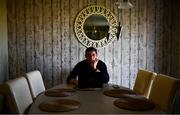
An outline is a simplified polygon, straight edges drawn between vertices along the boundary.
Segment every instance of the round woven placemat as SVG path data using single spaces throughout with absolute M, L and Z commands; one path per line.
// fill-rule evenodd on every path
M 55 99 L 57 100 L 46 101 L 42 102 L 39 106 L 39 107 L 42 111 L 51 112 L 62 112 L 74 110 L 79 108 L 80 106 L 80 102 L 79 102 L 75 100 L 67 99 Z
M 124 109 L 133 110 L 138 110 L 136 111 L 141 110 L 141 111 L 144 110 L 149 110 L 154 108 L 155 107 L 154 103 L 153 103 L 144 97 L 143 96 L 135 95 L 126 95 L 126 97 L 123 97 L 118 99 L 114 101 L 114 105 L 120 108 Z
M 75 89 L 67 88 L 62 88 L 64 89 L 60 88 L 62 89 L 53 89 L 45 91 L 45 95 L 47 96 L 56 97 L 64 97 L 69 96 L 74 94 L 76 90 Z
M 104 95 L 112 97 L 114 97 L 118 98 L 126 96 L 126 94 L 133 94 L 133 95 L 137 94 L 133 91 L 129 89 L 113 89 L 111 90 L 107 90 L 103 92 L 104 94 Z

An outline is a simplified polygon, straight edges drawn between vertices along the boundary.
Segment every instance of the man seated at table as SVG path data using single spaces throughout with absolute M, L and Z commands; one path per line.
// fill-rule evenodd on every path
M 94 48 L 94 47 L 90 47 L 86 49 L 85 54 L 86 59 L 82 61 L 75 65 L 75 66 L 70 74 L 67 79 L 67 83 L 70 84 L 76 85 L 80 88 L 98 88 L 103 87 L 104 82 L 105 83 L 108 83 L 109 79 L 109 76 L 106 65 L 103 61 L 99 60 L 97 56 L 97 49 Z M 76 79 L 78 76 L 78 80 Z

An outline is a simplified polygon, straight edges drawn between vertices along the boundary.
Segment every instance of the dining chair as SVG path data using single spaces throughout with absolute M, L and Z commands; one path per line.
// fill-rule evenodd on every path
M 137 75 L 133 89 L 136 93 L 144 96 L 148 98 L 150 89 L 151 87 L 152 82 L 154 78 L 157 74 L 154 72 L 143 69 L 139 69 Z
M 6 101 L 8 108 L 8 110 L 11 112 L 9 113 L 13 113 L 20 114 L 27 113 L 29 108 L 31 105 L 33 101 L 32 98 L 29 87 L 27 81 L 24 77 L 20 77 L 13 79 L 6 82 L 2 85 L 2 87 L 3 91 L 2 91 L 4 96 L 6 97 Z
M 180 114 L 180 91 L 179 89 L 176 93 L 173 104 L 171 113 L 174 114 Z
M 42 77 L 41 73 L 37 70 L 34 71 L 33 71 L 26 73 L 26 76 L 25 77 L 27 80 L 30 88 L 31 94 L 33 98 L 33 100 L 36 99 L 37 96 L 41 93 L 45 91 L 45 87 Z
M 165 112 L 168 113 L 170 113 L 172 106 L 173 100 L 175 96 L 176 92 L 180 87 L 179 88 L 179 83 L 180 83 L 178 79 L 168 76 L 169 75 L 158 74 L 154 79 L 153 81 L 151 90 L 149 96 L 149 100 L 151 100 L 153 102 Z

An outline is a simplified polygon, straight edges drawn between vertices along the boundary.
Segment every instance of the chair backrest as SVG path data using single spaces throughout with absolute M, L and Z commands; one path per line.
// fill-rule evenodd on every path
M 33 98 L 33 100 L 41 93 L 46 90 L 45 89 L 45 88 L 43 80 L 40 72 L 36 70 L 31 72 L 26 73 L 26 78 L 28 82 L 30 88 L 31 94 Z
M 179 89 L 176 93 L 173 104 L 171 113 L 174 114 L 180 114 L 180 91 Z
M 154 79 L 151 90 L 149 95 L 149 99 L 161 108 L 164 112 L 169 113 L 171 110 L 172 105 L 173 101 L 173 99 L 177 90 L 179 89 L 179 83 L 178 85 L 179 81 L 178 80 L 172 77 L 166 75 L 158 74 Z
M 21 114 L 26 113 L 28 109 L 32 103 L 33 102 L 29 87 L 27 81 L 24 77 L 21 77 L 11 80 L 8 81 L 3 84 L 4 95 L 6 96 L 7 104 L 11 113 L 16 113 Z
M 135 92 L 141 95 L 145 95 L 143 96 L 147 97 L 149 96 L 149 92 L 150 90 L 151 84 L 154 78 L 157 74 L 154 72 L 146 70 L 140 69 L 139 68 L 137 75 L 133 89 Z

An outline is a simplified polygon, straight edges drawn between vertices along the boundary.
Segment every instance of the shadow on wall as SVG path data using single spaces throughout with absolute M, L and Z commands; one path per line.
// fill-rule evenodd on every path
M 0 95 L 0 101 L 1 99 L 0 104 L 0 114 L 10 114 L 10 112 L 6 104 L 6 101 L 4 100 L 6 100 L 4 96 L 2 95 Z

